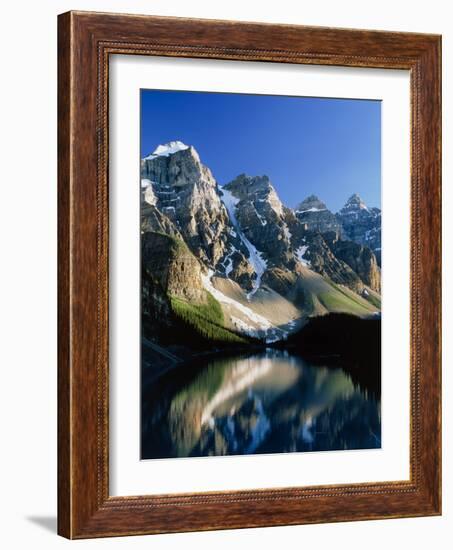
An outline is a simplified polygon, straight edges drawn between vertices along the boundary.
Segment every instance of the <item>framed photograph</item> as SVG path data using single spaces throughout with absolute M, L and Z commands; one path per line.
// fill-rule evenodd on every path
M 58 531 L 67 538 L 79 538 L 436 515 L 441 513 L 440 229 L 441 225 L 440 37 L 433 35 L 80 12 L 59 15 L 59 364 Z

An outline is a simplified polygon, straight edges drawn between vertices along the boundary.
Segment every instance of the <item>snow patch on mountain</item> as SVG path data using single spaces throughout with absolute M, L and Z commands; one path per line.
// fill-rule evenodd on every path
M 260 214 L 256 208 L 256 207 L 253 203 L 253 206 L 258 217 L 260 221 L 262 226 L 268 225 L 267 224 L 267 220 Z
M 309 248 L 308 245 L 303 245 L 296 249 L 295 253 L 297 258 L 300 263 L 306 267 L 311 267 L 311 265 L 310 261 L 304 258 L 305 255 Z
M 285 223 L 287 222 L 283 222 L 283 228 L 284 234 L 286 238 L 289 242 L 291 242 L 292 236 L 291 232 L 290 232 L 287 224 Z
M 235 300 L 227 296 L 213 286 L 211 278 L 214 276 L 214 271 L 208 270 L 207 275 L 202 274 L 201 278 L 204 286 L 219 302 L 234 306 L 239 311 L 246 316 L 253 322 L 259 326 L 261 330 L 266 331 L 274 327 L 269 321 L 269 320 L 255 312 L 250 308 Z
M 328 209 L 324 208 L 320 208 L 312 207 L 311 208 L 302 210 L 295 210 L 295 212 L 301 214 L 307 212 L 316 212 L 325 211 Z
M 189 146 L 180 141 L 172 141 L 165 144 L 159 145 L 153 152 L 153 153 L 145 157 L 144 160 L 150 160 L 160 156 L 168 157 L 170 155 L 182 150 L 185 150 L 189 148 Z
M 236 249 L 232 244 L 230 250 L 222 263 L 223 267 L 224 266 L 226 278 L 227 276 L 228 278 L 233 269 L 233 263 L 232 258 L 231 258 L 234 253 L 238 251 Z
M 249 253 L 248 261 L 252 266 L 256 274 L 256 278 L 253 284 L 252 290 L 247 294 L 247 298 L 250 299 L 260 287 L 262 277 L 267 267 L 267 262 L 263 259 L 262 254 L 256 248 L 247 238 L 241 230 L 235 214 L 236 206 L 240 200 L 231 193 L 231 192 L 224 188 L 221 188 L 221 198 L 226 208 L 232 223 L 238 235 L 247 249 Z
M 233 325 L 238 331 L 248 335 L 252 337 L 259 337 L 259 332 L 250 325 L 243 321 L 243 320 L 231 315 L 231 321 Z

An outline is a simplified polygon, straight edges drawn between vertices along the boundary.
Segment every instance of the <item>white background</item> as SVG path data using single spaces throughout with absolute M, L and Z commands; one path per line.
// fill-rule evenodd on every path
M 444 120 L 444 270 L 444 327 L 453 325 L 452 278 L 453 222 L 447 213 L 453 207 L 452 172 L 453 163 L 445 153 L 452 150 L 453 120 L 451 113 L 453 90 L 453 24 L 448 1 L 372 2 L 341 0 L 258 2 L 231 1 L 218 3 L 198 0 L 114 1 L 43 1 L 39 2 L 13 2 L 2 5 L 2 80 L 0 88 L 1 176 L 0 224 L 2 268 L 0 272 L 1 364 L 3 376 L 0 392 L 2 453 L 0 458 L 1 544 L 6 549 L 33 548 L 53 549 L 71 545 L 86 548 L 100 547 L 129 548 L 172 548 L 176 545 L 190 549 L 262 546 L 268 548 L 297 545 L 318 548 L 377 549 L 409 546 L 413 549 L 450 548 L 453 517 L 453 483 L 451 442 L 453 438 L 451 427 L 453 408 L 453 377 L 449 368 L 453 360 L 450 330 L 444 329 L 444 513 L 442 517 L 247 530 L 73 542 L 55 536 L 56 491 L 56 14 L 69 9 L 81 9 L 334 26 L 442 33 L 444 76 L 443 98 Z
M 109 190 L 111 231 L 110 238 L 110 487 L 112 495 L 131 495 L 297 486 L 409 479 L 409 328 L 410 126 L 409 72 L 377 69 L 302 66 L 285 64 L 162 58 L 114 56 L 110 69 L 110 186 Z M 132 188 L 138 189 L 137 159 L 140 155 L 139 88 L 186 89 L 188 81 L 196 83 L 193 89 L 214 91 L 382 99 L 382 204 L 383 278 L 382 445 L 382 449 L 332 452 L 271 454 L 266 455 L 155 460 L 139 460 L 140 426 L 140 311 L 139 202 Z

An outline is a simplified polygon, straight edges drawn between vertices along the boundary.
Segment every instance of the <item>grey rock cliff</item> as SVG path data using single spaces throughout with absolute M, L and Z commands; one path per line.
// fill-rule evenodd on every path
M 171 142 L 157 148 L 154 153 L 143 159 L 141 164 L 142 192 L 141 226 L 143 231 L 157 231 L 181 238 L 204 266 L 217 272 L 227 275 L 247 289 L 251 288 L 257 275 L 249 261 L 249 253 L 236 231 L 221 197 L 222 193 L 209 168 L 203 165 L 196 150 L 179 142 Z
M 168 155 L 152 155 L 142 160 L 141 170 L 144 199 L 148 204 L 155 207 L 172 222 L 191 250 L 206 264 L 214 267 L 224 254 L 227 234 L 225 227 L 229 222 L 228 215 L 224 206 L 220 199 L 216 182 L 209 169 L 202 164 L 196 150 L 191 146 Z
M 335 234 L 331 233 L 323 236 L 325 241 L 336 258 L 347 264 L 359 277 L 363 282 L 373 290 L 380 293 L 381 289 L 381 278 L 380 269 L 377 262 L 376 257 L 370 248 L 351 241 L 338 239 Z
M 207 296 L 201 278 L 202 270 L 199 262 L 190 251 L 183 241 L 164 234 L 152 232 L 144 232 L 142 236 L 142 263 L 150 277 L 159 284 L 166 294 L 197 304 L 206 302 Z
M 371 249 L 375 255 L 379 266 L 381 263 L 381 211 L 377 208 L 368 208 L 358 194 L 354 194 L 348 200 L 343 208 L 338 212 L 337 217 L 343 228 L 344 232 L 344 238 L 355 242 Z
M 304 225 L 307 230 L 323 233 L 329 231 L 333 231 L 340 235 L 342 231 L 341 224 L 337 218 L 317 196 L 311 195 L 298 205 L 295 210 L 295 214 L 298 220 Z
M 235 215 L 238 222 L 244 234 L 262 254 L 269 267 L 277 265 L 294 266 L 294 261 L 292 252 L 291 237 L 287 221 L 288 213 L 281 202 L 268 176 L 249 176 L 242 174 L 224 187 L 228 191 L 238 200 Z
M 310 292 L 315 296 L 321 286 L 320 275 L 324 280 L 322 293 L 330 292 L 333 283 L 345 286 L 361 295 L 365 286 L 380 292 L 380 271 L 373 247 L 380 248 L 380 210 L 367 208 L 358 196 L 353 196 L 337 215 L 333 214 L 319 198 L 313 195 L 304 200 L 294 211 L 283 205 L 269 177 L 240 175 L 223 187 L 219 186 L 209 168 L 204 165 L 195 149 L 180 142 L 171 142 L 158 147 L 141 162 L 142 185 L 141 206 L 142 253 L 149 275 L 166 293 L 197 303 L 203 302 L 206 296 L 201 275 L 230 279 L 241 287 L 248 299 L 263 285 L 276 292 L 286 300 L 306 311 L 325 311 L 318 300 L 309 305 Z M 309 283 L 314 290 L 307 293 Z
M 308 232 L 305 238 L 305 245 L 307 248 L 304 257 L 309 263 L 311 269 L 323 276 L 327 277 L 335 283 L 344 285 L 350 288 L 356 292 L 362 292 L 364 286 L 364 282 L 358 274 L 353 269 L 353 268 L 335 254 L 334 250 L 329 245 L 325 238 L 322 234 L 315 232 Z

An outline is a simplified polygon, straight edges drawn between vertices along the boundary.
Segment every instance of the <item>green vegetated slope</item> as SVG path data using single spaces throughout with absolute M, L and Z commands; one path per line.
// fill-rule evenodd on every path
M 219 344 L 244 344 L 250 341 L 250 340 L 239 335 L 233 331 L 224 327 L 224 322 L 223 313 L 220 304 L 209 292 L 206 304 L 192 304 L 179 298 L 174 297 L 170 297 L 172 310 L 180 324 L 185 324 L 183 339 L 187 339 L 187 336 L 191 336 L 188 342 L 194 344 L 193 337 L 200 343 L 202 339 Z M 182 334 L 178 333 L 178 339 Z
M 335 312 L 352 313 L 359 316 L 366 315 L 375 311 L 376 307 L 347 287 L 340 286 L 329 282 L 333 292 L 323 293 L 320 298 L 330 312 Z
M 381 296 L 377 293 L 371 290 L 372 289 L 367 289 L 368 294 L 364 298 L 373 305 L 376 309 L 380 311 L 381 309 Z
M 245 344 L 251 341 L 247 336 L 240 335 L 225 326 L 225 321 L 221 305 L 204 287 L 202 280 L 201 265 L 183 241 L 176 237 L 157 232 L 145 232 L 142 236 L 142 261 L 143 265 L 142 284 L 142 308 L 145 315 L 143 325 L 145 337 L 165 346 L 181 346 L 196 350 L 208 351 L 213 347 L 228 347 L 232 345 Z
M 213 348 L 231 347 L 259 343 L 257 340 L 232 328 L 229 322 L 229 317 L 224 317 L 225 309 L 205 288 L 202 282 L 201 265 L 184 242 L 175 237 L 155 232 L 146 232 L 142 237 L 142 258 L 146 276 L 143 280 L 142 294 L 143 298 L 142 306 L 148 314 L 144 323 L 145 337 L 150 338 L 163 345 L 186 347 L 190 349 L 207 351 Z M 286 284 L 279 288 L 280 294 L 275 291 L 257 293 L 257 304 L 253 300 L 247 303 L 247 307 L 276 322 L 271 312 L 284 302 L 286 309 L 292 308 L 287 317 L 292 320 L 299 314 L 299 318 L 334 313 L 349 313 L 363 317 L 368 316 L 376 310 L 376 305 L 366 300 L 348 288 L 334 284 L 326 278 L 309 269 L 305 269 L 291 275 Z M 244 305 L 238 296 L 232 296 L 232 300 L 237 300 Z M 221 291 L 228 294 L 227 284 Z M 282 298 L 276 302 L 275 296 Z M 374 301 L 377 298 L 370 293 Z M 150 282 L 146 285 L 147 277 Z M 262 298 L 266 294 L 267 299 Z
M 340 286 L 333 283 L 327 279 L 309 270 L 305 270 L 300 277 L 300 285 L 303 296 L 303 304 L 305 313 L 311 316 L 328 313 L 350 313 L 359 316 L 367 316 L 379 309 L 376 305 L 365 299 L 346 287 Z

